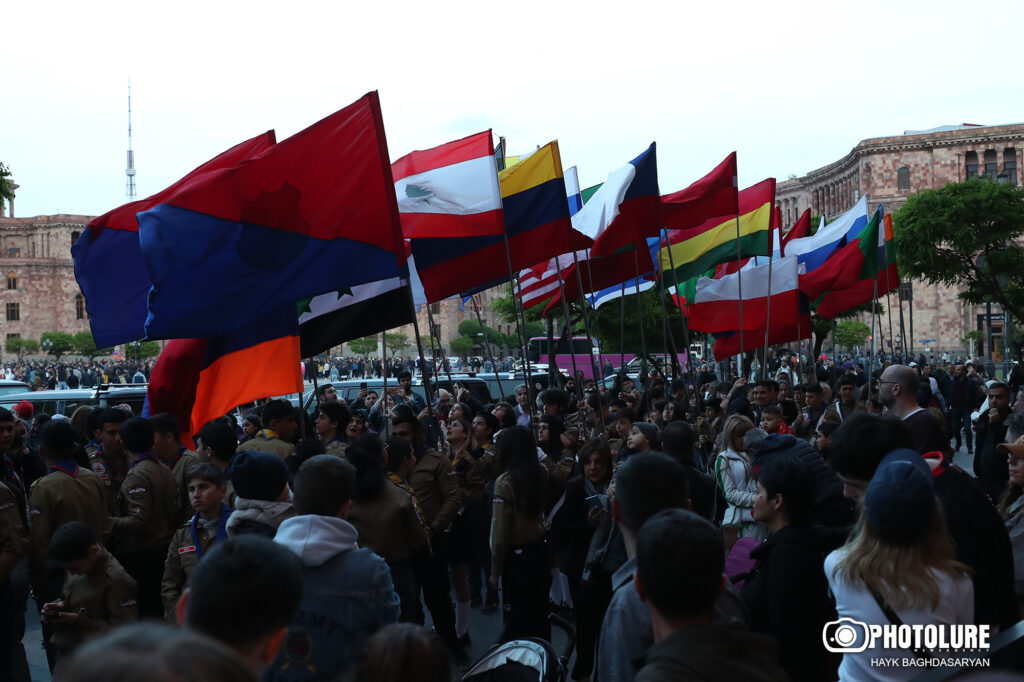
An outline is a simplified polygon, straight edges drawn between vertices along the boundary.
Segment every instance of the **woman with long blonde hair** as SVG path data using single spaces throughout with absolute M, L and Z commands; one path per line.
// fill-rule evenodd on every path
M 717 442 L 718 454 L 714 467 L 717 484 L 728 505 L 722 521 L 723 537 L 727 552 L 739 537 L 756 536 L 763 540 L 763 534 L 752 517 L 753 498 L 757 491 L 751 458 L 744 452 L 743 437 L 754 426 L 748 417 L 733 413 L 727 417 Z
M 968 624 L 973 622 L 974 602 L 970 568 L 957 561 L 942 509 L 935 495 L 930 471 L 918 453 L 898 449 L 882 462 L 868 486 L 854 531 L 847 543 L 827 556 L 824 564 L 826 576 L 835 599 L 838 616 L 873 625 L 897 625 Z M 908 679 L 920 672 L 916 667 L 884 668 L 871 666 L 871 659 L 929 657 L 934 654 L 923 649 L 884 649 L 880 641 L 862 651 L 844 653 L 839 670 L 840 680 L 885 679 Z M 835 648 L 856 648 L 862 643 L 860 639 L 854 642 L 838 641 L 831 645 Z

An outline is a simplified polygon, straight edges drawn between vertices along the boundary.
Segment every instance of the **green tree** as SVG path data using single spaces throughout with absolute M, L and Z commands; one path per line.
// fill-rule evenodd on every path
M 1024 194 L 1020 189 L 982 179 L 947 185 L 941 189 L 925 191 L 909 197 L 907 203 L 893 215 L 894 231 L 901 273 L 936 284 L 943 284 L 960 290 L 958 298 L 968 303 L 998 302 L 1017 319 L 1024 319 L 1024 221 Z
M 70 334 L 63 332 L 46 332 L 41 335 L 40 346 L 46 353 L 52 355 L 59 360 L 60 357 L 74 350 L 73 338 Z
M 385 344 L 387 348 L 391 350 L 393 355 L 408 346 L 409 340 L 406 335 L 398 333 L 385 333 Z
M 513 293 L 513 288 L 510 283 L 503 285 L 505 295 L 493 298 L 490 304 L 490 308 L 503 322 L 519 324 L 520 320 L 518 316 L 518 302 Z M 541 320 L 546 303 L 538 303 L 524 311 L 527 322 L 536 322 Z M 466 304 L 471 306 L 472 302 Z
M 4 214 L 5 205 L 9 205 L 14 200 L 14 190 L 12 181 L 9 180 L 11 174 L 8 168 L 2 163 L 0 163 L 0 215 Z
M 841 347 L 846 347 L 851 350 L 855 346 L 863 346 L 868 339 L 871 331 L 870 327 L 866 324 L 862 322 L 854 320 L 845 320 L 838 323 L 833 334 L 833 342 Z
M 449 345 L 452 353 L 463 358 L 472 352 L 474 345 L 473 340 L 465 336 L 462 336 L 452 339 Z
M 377 337 L 373 336 L 357 339 L 348 342 L 348 345 L 351 350 L 358 355 L 365 356 L 376 351 L 377 347 Z
M 501 347 L 507 345 L 507 336 L 497 330 L 485 325 L 481 325 L 476 319 L 466 319 L 459 324 L 458 331 L 460 335 L 470 338 L 474 343 L 483 346 L 482 338 L 479 335 L 482 329 L 487 341 L 493 350 Z
M 33 339 L 26 339 L 18 337 L 13 337 L 6 340 L 5 348 L 8 353 L 14 353 L 20 362 L 26 354 L 33 354 L 38 352 L 39 348 L 39 342 Z
M 161 347 L 159 343 L 155 341 L 144 341 L 139 344 L 137 353 L 137 357 L 141 359 L 156 357 L 161 351 Z
M 84 331 L 75 334 L 72 338 L 73 348 L 73 353 L 79 355 L 92 359 L 98 356 L 110 354 L 112 349 L 108 348 L 104 349 L 97 349 L 92 332 Z

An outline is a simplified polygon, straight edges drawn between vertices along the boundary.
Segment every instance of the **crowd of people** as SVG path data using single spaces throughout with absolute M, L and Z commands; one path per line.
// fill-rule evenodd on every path
M 207 423 L 187 443 L 171 415 L 136 416 L 119 407 L 80 407 L 70 418 L 0 410 L 0 448 L 9 466 L 0 468 L 0 670 L 11 680 L 29 680 L 23 643 L 26 607 L 40 613 L 47 659 L 56 679 L 263 680 L 446 680 L 468 661 L 473 610 L 501 621 L 501 641 L 552 637 L 551 613 L 574 624 L 576 638 L 569 677 L 604 682 L 705 679 L 812 680 L 910 679 L 918 668 L 871 667 L 879 657 L 939 657 L 944 652 L 875 647 L 838 653 L 822 645 L 829 626 L 842 617 L 873 624 L 980 624 L 997 632 L 1018 623 L 1024 598 L 1024 410 L 1017 386 L 984 377 L 982 366 L 922 360 L 903 365 L 816 364 L 803 373 L 785 358 L 758 380 L 724 380 L 707 368 L 671 380 L 656 372 L 633 379 L 621 373 L 609 389 L 578 377 L 534 395 L 525 384 L 492 405 L 442 390 L 425 401 L 411 390 L 408 370 L 385 401 L 366 389 L 349 405 L 328 384 L 320 387 L 317 412 L 310 420 L 284 399 Z M 966 472 L 955 460 L 965 441 L 974 465 Z
M 154 366 L 154 361 L 140 361 L 108 358 L 89 360 L 82 359 L 58 361 L 26 360 L 10 361 L 3 365 L 3 378 L 7 380 L 20 381 L 28 384 L 31 390 L 53 390 L 90 388 L 103 384 L 146 384 Z

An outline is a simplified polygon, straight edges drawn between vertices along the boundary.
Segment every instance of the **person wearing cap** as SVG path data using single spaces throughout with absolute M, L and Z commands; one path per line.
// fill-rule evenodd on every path
M 855 531 L 844 546 L 830 553 L 825 560 L 825 575 L 835 599 L 838 616 L 873 625 L 884 625 L 895 621 L 887 612 L 909 625 L 974 623 L 974 592 L 969 567 L 957 561 L 941 508 L 936 497 L 929 466 L 915 451 L 904 448 L 890 453 L 882 461 L 867 488 Z M 877 646 L 858 653 L 845 653 L 839 669 L 839 680 L 906 679 L 907 670 L 871 667 L 871 660 L 878 657 L 909 658 L 915 655 L 908 649 L 883 649 Z
M 255 451 L 272 453 L 284 461 L 294 452 L 294 445 L 290 441 L 298 428 L 294 409 L 289 401 L 282 399 L 276 399 L 268 402 L 264 405 L 261 415 L 264 428 L 257 432 L 254 437 L 245 441 L 238 445 L 237 451 Z
M 65 570 L 66 575 L 60 599 L 43 604 L 41 612 L 42 621 L 55 629 L 51 641 L 56 653 L 56 672 L 60 672 L 63 660 L 84 642 L 96 638 L 125 623 L 137 620 L 137 583 L 114 557 L 108 553 L 92 530 L 83 522 L 75 521 L 63 525 L 55 531 L 50 545 L 49 565 Z
M 133 416 L 121 425 L 121 436 L 126 452 L 133 458 L 119 494 L 120 513 L 112 518 L 118 560 L 139 584 L 139 617 L 163 618 L 163 604 L 160 593 L 164 562 L 168 545 L 175 529 L 174 518 L 177 487 L 171 470 L 153 454 L 154 430 L 148 419 Z
M 1015 589 L 1019 608 L 1024 608 L 1024 437 L 1011 443 L 1000 444 L 996 449 L 996 454 L 1006 457 L 1008 469 L 1008 485 L 999 503 L 998 510 L 1004 521 L 1010 539 L 1014 557 L 1014 575 Z
M 31 420 L 34 414 L 34 407 L 32 403 L 24 399 L 13 407 L 13 411 L 23 420 Z
M 227 492 L 225 474 L 214 464 L 207 462 L 193 466 L 187 473 L 187 489 L 194 516 L 175 531 L 168 548 L 161 588 L 166 620 L 171 623 L 175 622 L 177 604 L 182 594 L 188 587 L 193 569 L 217 542 L 223 542 L 227 537 L 226 523 L 233 510 L 223 502 Z
M 284 461 L 273 453 L 243 450 L 237 453 L 232 461 L 230 479 L 236 495 L 233 512 L 226 525 L 228 535 L 256 534 L 272 539 L 283 521 L 294 516 L 295 512 L 291 502 L 291 492 L 288 482 L 288 468 Z

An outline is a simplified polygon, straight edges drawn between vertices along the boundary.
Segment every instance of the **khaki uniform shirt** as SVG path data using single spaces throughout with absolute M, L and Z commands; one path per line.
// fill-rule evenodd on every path
M 545 532 L 542 515 L 527 517 L 516 508 L 515 495 L 509 475 L 505 473 L 498 477 L 495 483 L 490 544 L 492 553 L 492 575 L 500 576 L 505 558 L 512 547 L 533 543 L 543 539 Z
M 18 498 L 6 484 L 0 482 L 0 554 L 14 554 L 20 558 L 25 554 L 28 548 L 28 532 L 18 508 Z
M 354 502 L 346 519 L 357 528 L 359 546 L 368 548 L 389 562 L 407 561 L 427 545 L 427 532 L 416 511 L 411 494 L 398 484 L 388 480 L 375 500 Z
M 30 542 L 30 576 L 33 586 L 37 591 L 42 589 L 48 573 L 46 562 L 50 541 L 54 532 L 63 524 L 73 521 L 83 521 L 103 542 L 111 535 L 112 524 L 105 497 L 108 488 L 100 477 L 87 469 L 76 467 L 73 475 L 57 469 L 34 481 L 29 492 Z
M 62 595 L 63 611 L 84 612 L 81 619 L 73 624 L 54 624 L 55 631 L 51 641 L 58 651 L 66 654 L 84 642 L 100 636 L 119 625 L 137 620 L 137 584 L 116 559 L 104 550 L 104 554 L 90 573 L 82 575 L 67 574 Z
M 177 491 L 173 475 L 168 467 L 150 456 L 137 459 L 126 476 L 119 496 L 120 514 L 112 519 L 119 551 L 125 555 L 160 547 L 167 547 L 175 528 L 174 519 L 174 508 Z
M 195 452 L 182 448 L 177 458 L 171 465 L 171 471 L 176 483 L 177 495 L 175 503 L 175 524 L 183 523 L 193 515 L 190 503 L 188 489 L 188 483 L 186 479 L 187 471 L 201 462 Z
M 191 533 L 191 519 L 175 531 L 168 548 L 168 553 L 163 575 L 161 591 L 167 621 L 176 625 L 175 609 L 181 595 L 189 585 L 192 571 L 200 560 L 200 554 L 205 556 L 215 543 L 216 533 L 210 533 L 200 522 L 196 528 L 196 536 L 199 541 L 199 552 Z
M 452 464 L 457 473 L 460 494 L 463 504 L 468 506 L 481 501 L 486 495 L 486 484 L 495 478 L 498 467 L 498 462 L 492 445 L 488 444 L 487 448 L 482 449 L 476 456 L 467 452 L 453 460 Z M 469 468 L 458 473 L 460 459 L 469 462 Z
M 284 461 L 294 452 L 295 446 L 279 438 L 274 430 L 266 429 L 262 429 L 252 438 L 243 442 L 237 447 L 236 452 L 240 452 L 244 450 L 273 453 Z
M 107 505 L 109 515 L 114 516 L 118 515 L 118 496 L 128 469 L 127 464 L 107 457 L 103 454 L 102 450 L 89 444 L 85 449 L 90 468 L 101 480 L 104 485 L 104 498 Z
M 409 483 L 414 491 L 426 522 L 434 534 L 440 534 L 455 520 L 462 505 L 458 485 L 457 475 L 447 457 L 432 449 L 427 449 L 423 456 L 417 462 L 409 479 Z

